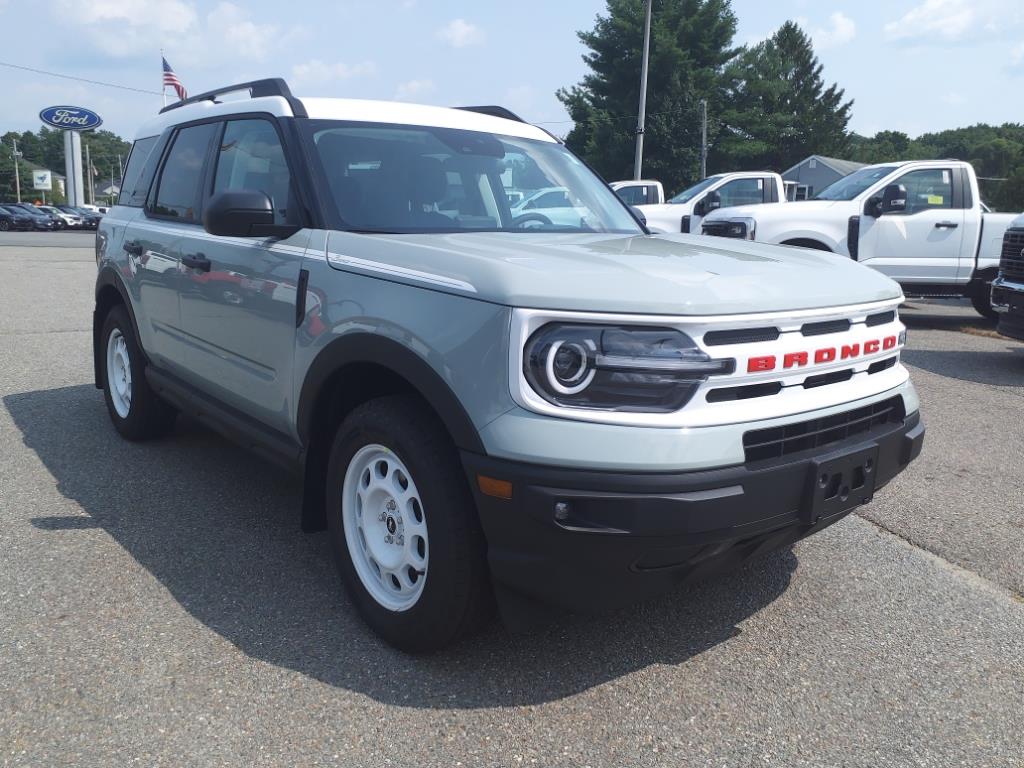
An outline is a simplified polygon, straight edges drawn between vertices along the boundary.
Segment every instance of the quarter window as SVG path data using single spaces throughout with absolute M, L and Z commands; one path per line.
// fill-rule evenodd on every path
M 952 180 L 952 172 L 948 169 L 924 169 L 909 172 L 900 177 L 894 183 L 903 185 L 907 193 L 907 204 L 905 213 L 908 215 L 931 209 L 949 209 L 953 207 L 952 198 L 953 189 Z
M 148 180 L 152 178 L 152 173 L 145 175 L 147 181 L 143 181 L 144 176 L 143 172 L 149 157 L 159 137 L 153 136 L 137 140 L 134 144 L 123 177 L 118 204 L 127 206 L 140 207 L 144 204 L 146 195 L 148 191 Z
M 152 209 L 152 213 L 186 222 L 197 222 L 200 217 L 201 180 L 209 147 L 217 128 L 216 124 L 211 123 L 185 128 L 179 131 L 165 161 Z
M 219 147 L 213 189 L 213 194 L 229 190 L 264 192 L 271 200 L 275 216 L 275 224 L 286 224 L 290 184 L 290 175 L 278 134 L 270 122 L 260 119 L 228 121 Z

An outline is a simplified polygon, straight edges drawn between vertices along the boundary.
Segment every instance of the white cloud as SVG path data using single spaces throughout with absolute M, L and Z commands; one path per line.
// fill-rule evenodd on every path
M 453 47 L 460 48 L 484 43 L 485 37 L 484 31 L 479 27 L 461 18 L 456 18 L 437 31 L 437 36 Z
M 1024 62 L 1024 41 L 1010 50 L 1010 60 L 1012 64 L 1019 64 Z
M 852 41 L 856 36 L 857 30 L 855 22 L 841 11 L 830 14 L 828 27 L 815 27 L 808 31 L 817 49 L 824 49 L 842 46 Z M 799 24 L 806 28 L 806 24 L 800 19 Z
M 308 84 L 344 80 L 373 75 L 377 72 L 376 64 L 371 61 L 366 61 L 352 65 L 342 62 L 328 63 L 320 59 L 313 59 L 306 62 L 294 65 L 292 69 L 292 78 L 295 82 Z
M 901 17 L 885 24 L 883 30 L 884 38 L 891 41 L 911 41 L 919 44 L 962 42 L 967 40 L 990 39 L 994 36 L 1001 36 L 1024 21 L 1024 10 L 1018 0 L 924 0 Z
M 417 99 L 427 96 L 435 90 L 435 85 L 431 79 L 414 79 L 398 85 L 394 98 L 401 101 Z
M 241 7 L 229 2 L 221 2 L 207 15 L 207 33 L 212 40 L 220 40 L 222 45 L 226 45 L 233 53 L 244 58 L 259 59 L 267 54 L 276 40 L 281 37 L 281 32 L 275 25 L 255 23 L 249 19 L 247 14 Z

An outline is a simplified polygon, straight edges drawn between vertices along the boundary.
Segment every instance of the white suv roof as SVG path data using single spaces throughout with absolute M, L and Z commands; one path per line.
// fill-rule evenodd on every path
M 283 81 L 269 80 L 233 86 L 193 97 L 180 105 L 171 105 L 154 118 L 146 122 L 137 132 L 136 139 L 157 135 L 170 126 L 203 118 L 242 113 L 262 112 L 281 117 L 295 116 L 296 107 L 304 108 L 309 118 L 450 128 L 499 134 L 550 142 L 557 141 L 544 130 L 524 122 L 468 110 L 397 102 L 332 98 L 294 98 Z M 266 93 L 268 82 L 283 90 L 282 95 L 266 95 L 222 101 L 215 100 L 219 95 L 245 91 Z

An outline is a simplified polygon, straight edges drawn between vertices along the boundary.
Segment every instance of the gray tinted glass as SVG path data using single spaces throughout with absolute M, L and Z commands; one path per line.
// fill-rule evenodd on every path
M 163 167 L 153 209 L 154 213 L 179 219 L 183 221 L 198 221 L 200 216 L 199 204 L 202 173 L 210 143 L 218 126 L 214 124 L 204 124 L 183 129 L 177 135 Z

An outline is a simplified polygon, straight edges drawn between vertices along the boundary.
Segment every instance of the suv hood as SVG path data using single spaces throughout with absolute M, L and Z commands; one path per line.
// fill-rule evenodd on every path
M 603 312 L 685 315 L 716 315 L 823 308 L 899 298 L 902 291 L 894 281 L 847 258 L 816 251 L 744 241 L 686 235 L 633 236 L 629 235 L 521 233 L 468 233 L 425 235 L 364 235 L 332 231 L 328 246 L 330 264 L 335 267 L 453 292 L 515 307 Z

